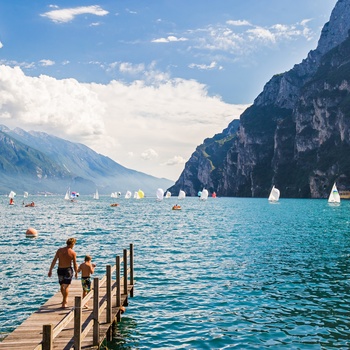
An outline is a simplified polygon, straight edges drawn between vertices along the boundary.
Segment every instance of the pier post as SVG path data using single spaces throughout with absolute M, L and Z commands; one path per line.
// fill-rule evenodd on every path
M 130 244 L 130 284 L 133 286 L 134 284 L 134 257 L 133 244 Z M 130 292 L 130 297 L 133 297 L 134 295 L 134 289 L 132 286 L 132 288 Z
M 77 350 L 81 350 L 81 340 L 82 320 L 81 300 L 81 296 L 76 296 L 75 298 L 74 317 L 74 349 Z
M 123 264 L 124 282 L 124 294 L 128 295 L 128 271 L 127 254 L 127 249 L 124 249 L 123 252 Z
M 93 344 L 94 346 L 98 346 L 99 342 L 99 280 L 98 278 L 94 278 L 94 289 L 93 294 L 94 292 L 93 299 L 93 321 L 94 319 L 93 328 Z
M 120 256 L 116 256 L 116 305 L 119 309 L 121 305 L 121 281 L 120 262 Z M 121 320 L 121 314 L 120 310 L 117 314 L 117 322 L 120 322 Z
M 53 325 L 51 324 L 46 324 L 48 325 L 43 325 L 43 333 L 42 346 L 42 350 L 52 350 L 53 348 Z
M 107 265 L 106 268 L 106 275 L 107 279 L 106 284 L 107 289 L 106 293 L 107 301 L 106 320 L 107 323 L 111 323 L 112 321 L 112 292 L 111 290 L 112 284 L 111 265 Z

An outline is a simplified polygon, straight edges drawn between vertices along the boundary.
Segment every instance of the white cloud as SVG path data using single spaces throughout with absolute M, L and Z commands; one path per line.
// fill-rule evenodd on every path
M 235 26 L 249 26 L 253 25 L 248 21 L 244 20 L 230 20 L 226 22 L 228 25 Z
M 119 71 L 123 73 L 124 73 L 133 74 L 131 75 L 142 73 L 145 69 L 145 65 L 143 64 L 135 64 L 137 65 L 127 62 L 123 62 L 119 64 Z
M 98 16 L 104 16 L 108 14 L 109 12 L 105 10 L 103 10 L 100 6 L 96 5 L 92 5 L 94 6 L 87 6 L 72 8 L 61 9 L 57 9 L 41 14 L 42 17 L 46 17 L 56 23 L 64 23 L 72 21 L 75 17 L 79 15 L 90 14 Z
M 2 42 L 0 40 L 0 48 L 4 47 L 3 46 Z
M 150 148 L 151 149 L 148 149 L 141 153 L 141 158 L 145 160 L 153 160 L 157 158 L 158 157 L 158 153 L 154 150 Z
M 51 66 L 55 64 L 55 62 L 51 60 L 45 59 L 43 59 L 39 61 L 40 65 L 43 66 Z
M 130 84 L 126 84 L 120 81 L 112 81 L 107 84 L 82 84 L 73 79 L 58 80 L 44 75 L 37 77 L 26 76 L 19 67 L 13 68 L 2 65 L 0 69 L 0 122 L 11 128 L 17 126 L 27 130 L 44 131 L 57 136 L 83 143 L 100 153 L 108 156 L 123 165 L 159 177 L 165 177 L 176 180 L 183 169 L 183 160 L 188 159 L 195 149 L 205 138 L 210 137 L 226 128 L 229 122 L 238 117 L 248 105 L 233 105 L 225 103 L 219 98 L 208 95 L 206 86 L 193 80 L 171 79 L 165 74 L 162 81 L 160 72 L 149 72 L 149 80 L 137 80 Z
M 181 42 L 186 41 L 189 39 L 182 37 L 179 38 L 175 36 L 169 36 L 165 38 L 162 38 L 154 39 L 150 42 L 159 43 L 164 43 L 177 42 Z
M 193 63 L 189 65 L 189 68 L 196 68 L 200 70 L 211 70 L 216 69 L 220 70 L 224 68 L 223 67 L 216 64 L 218 63 L 214 61 L 209 64 L 210 65 L 200 64 L 195 64 Z
M 184 34 L 193 45 L 188 49 L 195 50 L 208 50 L 212 52 L 216 51 L 219 52 L 221 51 L 230 54 L 233 59 L 241 58 L 243 59 L 248 55 L 261 49 L 267 46 L 275 46 L 286 42 L 286 40 L 293 40 L 300 37 L 310 40 L 314 37 L 315 33 L 308 27 L 309 19 L 305 19 L 299 23 L 289 25 L 279 23 L 269 26 L 264 27 L 256 25 L 245 20 L 228 20 L 225 25 L 212 25 L 207 27 L 189 31 Z
M 167 160 L 164 164 L 168 166 L 169 166 L 180 165 L 178 164 L 182 165 L 186 163 L 186 160 L 181 156 L 175 156 L 172 158 Z

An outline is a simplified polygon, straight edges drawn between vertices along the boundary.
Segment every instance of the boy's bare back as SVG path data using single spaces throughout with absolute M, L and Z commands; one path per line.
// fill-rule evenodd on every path
M 94 272 L 95 264 L 91 264 L 91 262 L 83 262 L 79 267 L 78 272 L 82 272 L 82 277 L 90 277 L 90 275 Z

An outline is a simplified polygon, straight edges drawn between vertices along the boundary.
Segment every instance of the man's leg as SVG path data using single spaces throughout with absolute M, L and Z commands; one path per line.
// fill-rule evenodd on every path
M 63 299 L 62 302 L 62 307 L 67 307 L 68 305 L 68 298 L 69 288 L 69 284 L 61 284 L 61 291 Z

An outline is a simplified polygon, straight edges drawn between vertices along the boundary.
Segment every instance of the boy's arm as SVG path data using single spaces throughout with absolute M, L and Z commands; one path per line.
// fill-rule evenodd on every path
M 76 254 L 74 251 L 73 260 L 73 265 L 75 273 L 75 278 L 79 277 L 78 276 L 78 268 L 76 258 Z

